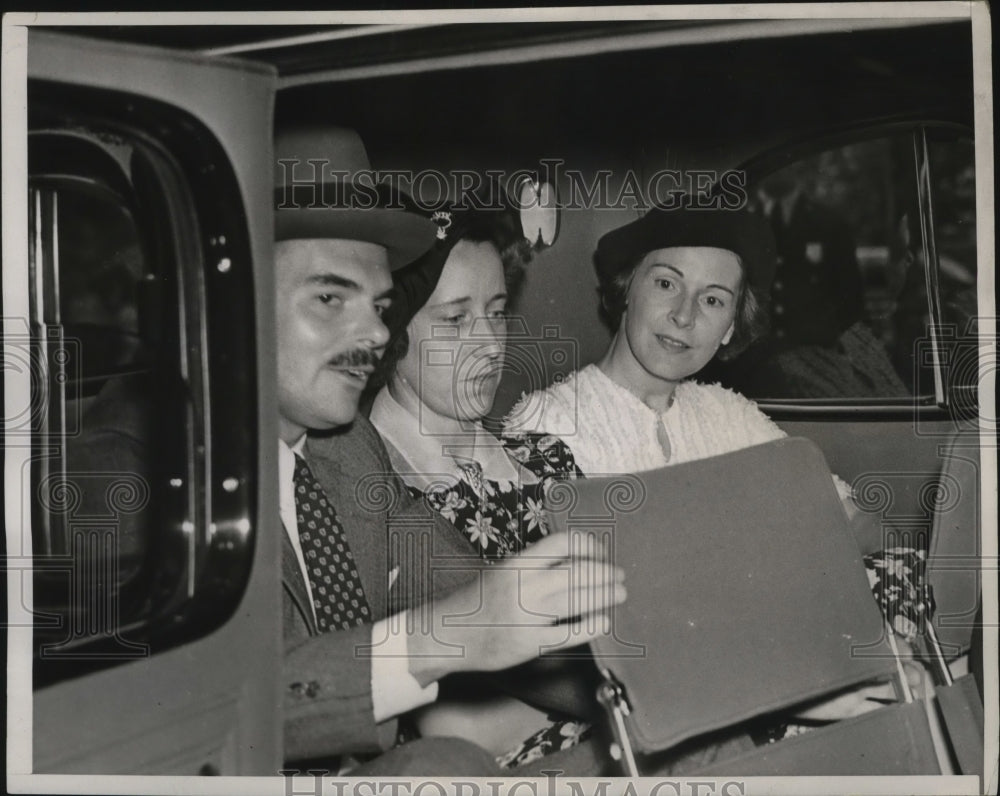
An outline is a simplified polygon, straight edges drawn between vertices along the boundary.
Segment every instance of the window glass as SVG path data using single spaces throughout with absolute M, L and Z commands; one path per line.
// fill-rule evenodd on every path
M 36 623 L 42 657 L 72 656 L 82 642 L 102 641 L 105 656 L 135 657 L 149 653 L 120 634 L 136 624 L 149 612 L 152 579 L 148 576 L 157 523 L 162 524 L 163 489 L 174 457 L 168 454 L 171 439 L 183 431 L 177 412 L 178 359 L 161 341 L 177 338 L 163 324 L 176 324 L 176 312 L 164 312 L 165 291 L 154 263 L 145 258 L 126 166 L 102 148 L 96 135 L 86 145 L 78 132 L 64 139 L 48 134 L 33 141 L 29 157 L 35 302 L 34 324 L 46 346 L 46 410 L 38 428 L 39 452 L 34 472 L 33 528 L 36 556 L 35 609 L 58 620 Z M 80 173 L 66 173 L 65 148 L 78 150 Z
M 951 137 L 945 131 L 931 131 L 928 135 L 928 147 L 932 189 L 936 245 L 939 259 L 941 296 L 946 321 L 969 318 L 975 311 L 975 302 L 963 303 L 965 294 L 975 287 L 977 270 L 976 247 L 976 213 L 974 145 L 972 139 Z
M 232 616 L 247 587 L 254 555 L 257 419 L 252 264 L 245 210 L 233 168 L 219 142 L 195 118 L 170 105 L 119 94 L 30 83 L 38 98 L 28 122 L 30 323 L 37 372 L 32 372 L 31 516 L 36 688 L 123 660 L 144 657 L 213 631 Z
M 733 362 L 706 373 L 757 399 L 901 399 L 914 394 L 913 347 L 926 325 L 926 300 L 907 295 L 907 284 L 924 279 L 919 259 L 920 239 L 912 135 L 908 134 L 871 139 L 829 148 L 763 176 L 750 187 L 755 209 L 765 216 L 774 233 L 779 257 L 768 310 L 771 331 Z
M 57 202 L 60 317 L 66 336 L 80 341 L 80 376 L 90 391 L 96 391 L 108 376 L 148 364 L 149 357 L 139 333 L 139 287 L 148 274 L 140 247 L 137 232 L 129 209 L 111 197 L 65 188 L 58 192 Z

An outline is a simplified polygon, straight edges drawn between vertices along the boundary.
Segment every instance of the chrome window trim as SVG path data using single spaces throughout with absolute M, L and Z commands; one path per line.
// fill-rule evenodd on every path
M 926 125 L 921 125 L 913 134 L 914 158 L 915 163 L 923 254 L 925 266 L 924 273 L 927 296 L 929 321 L 927 331 L 930 338 L 930 345 L 933 364 L 935 399 L 939 405 L 947 405 L 948 397 L 945 393 L 942 370 L 942 352 L 938 335 L 942 320 L 939 290 L 939 265 L 935 237 L 930 166 L 926 137 Z

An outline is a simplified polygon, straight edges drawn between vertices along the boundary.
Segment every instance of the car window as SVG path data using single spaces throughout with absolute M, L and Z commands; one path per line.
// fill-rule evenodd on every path
M 120 96 L 93 92 L 87 111 L 66 111 L 77 100 L 40 84 L 38 109 L 29 132 L 29 238 L 31 329 L 39 366 L 32 382 L 33 428 L 31 498 L 37 686 L 97 666 L 140 657 L 204 633 L 227 619 L 246 586 L 254 540 L 250 501 L 256 441 L 250 433 L 256 398 L 245 382 L 255 377 L 249 340 L 253 332 L 251 279 L 232 285 L 229 274 L 250 272 L 247 231 L 232 171 L 217 142 L 171 107 L 131 100 L 129 124 L 120 122 Z M 146 132 L 149 128 L 168 138 L 170 148 Z
M 934 366 L 923 353 L 933 312 L 928 296 L 924 234 L 922 230 L 914 129 L 853 140 L 790 159 L 751 178 L 749 195 L 752 203 L 773 229 L 777 251 L 777 266 L 768 312 L 770 332 L 730 365 L 717 368 L 723 382 L 758 400 L 797 401 L 831 404 L 934 402 Z M 963 169 L 952 154 L 938 165 L 945 185 L 953 186 Z M 947 247 L 968 262 L 968 242 L 951 233 Z M 975 212 L 971 198 L 967 206 L 948 213 Z
M 176 327 L 177 295 L 173 295 L 169 312 L 163 312 L 164 291 L 147 289 L 160 278 L 154 263 L 145 257 L 135 217 L 136 201 L 129 172 L 133 149 L 120 140 L 107 144 L 98 131 L 43 132 L 31 136 L 29 147 L 30 254 L 33 271 L 33 324 L 45 349 L 39 391 L 45 407 L 39 418 L 39 455 L 34 464 L 33 538 L 36 557 L 43 556 L 36 578 L 36 607 L 50 616 L 51 623 L 42 623 L 43 653 L 54 656 L 137 623 L 148 611 L 149 590 L 141 584 L 144 566 L 150 556 L 156 517 L 163 516 L 162 477 L 177 466 L 164 430 L 182 431 L 185 415 L 165 403 L 179 392 L 166 386 L 182 382 L 177 355 L 166 351 L 164 340 L 177 339 L 177 329 L 142 332 L 165 323 Z M 117 638 L 108 654 L 124 656 L 145 654 L 145 647 Z
M 934 207 L 935 237 L 938 259 L 944 321 L 959 323 L 969 319 L 975 311 L 974 294 L 970 305 L 965 294 L 969 288 L 974 288 L 977 276 L 976 251 L 975 173 L 974 144 L 971 138 L 948 134 L 946 130 L 928 134 L 928 148 Z

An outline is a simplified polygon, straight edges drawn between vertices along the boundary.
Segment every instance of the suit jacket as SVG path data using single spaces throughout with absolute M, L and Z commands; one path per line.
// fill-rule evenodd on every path
M 411 497 L 391 465 L 384 445 L 371 423 L 360 416 L 351 426 L 329 434 L 310 436 L 303 454 L 337 512 L 349 544 L 375 621 L 425 602 L 430 596 L 443 594 L 477 577 L 476 571 L 483 566 L 464 537 L 452 525 Z M 396 735 L 396 721 L 375 725 L 371 689 L 371 625 L 365 625 L 346 631 L 319 633 L 309 603 L 308 593 L 293 548 L 282 529 L 283 632 L 284 638 L 284 721 L 286 761 L 332 757 L 359 752 L 376 752 L 390 747 Z M 464 568 L 430 572 L 434 560 L 454 562 L 460 558 Z M 390 591 L 389 572 L 397 566 L 400 571 Z

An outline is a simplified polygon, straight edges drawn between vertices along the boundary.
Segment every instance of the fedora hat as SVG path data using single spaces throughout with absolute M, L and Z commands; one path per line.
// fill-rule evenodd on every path
M 435 240 L 437 226 L 426 217 L 405 208 L 414 206 L 408 196 L 384 183 L 376 184 L 364 146 L 356 131 L 344 128 L 325 126 L 297 128 L 278 132 L 275 143 L 275 240 L 335 238 L 376 243 L 386 248 L 391 270 L 407 265 L 428 250 Z

